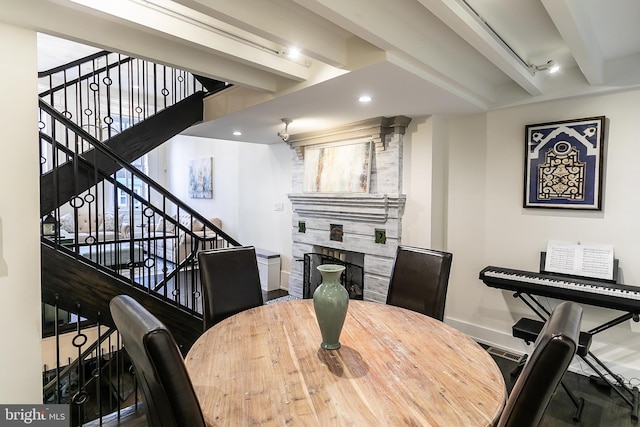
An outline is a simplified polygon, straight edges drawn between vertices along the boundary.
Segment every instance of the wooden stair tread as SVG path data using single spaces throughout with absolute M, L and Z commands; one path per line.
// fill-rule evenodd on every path
M 120 418 L 118 418 L 118 413 L 115 412 L 102 417 L 102 423 L 99 418 L 83 425 L 83 427 L 96 427 L 100 426 L 107 427 L 148 427 L 145 411 L 143 403 L 139 403 L 136 408 L 135 405 L 125 408 L 120 411 Z

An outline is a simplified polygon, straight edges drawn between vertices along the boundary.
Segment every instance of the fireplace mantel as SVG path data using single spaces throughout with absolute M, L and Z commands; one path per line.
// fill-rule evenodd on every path
M 292 169 L 292 191 L 289 197 L 292 207 L 292 254 L 294 259 L 289 280 L 289 294 L 303 297 L 303 258 L 305 254 L 315 252 L 318 247 L 341 251 L 361 254 L 363 258 L 364 278 L 363 299 L 381 302 L 386 300 L 389 280 L 397 246 L 401 243 L 402 225 L 406 197 L 402 192 L 403 136 L 411 119 L 403 116 L 390 117 L 379 117 L 332 129 L 293 135 L 289 139 L 290 146 L 294 151 Z M 369 188 L 367 193 L 356 192 L 352 193 L 306 192 L 304 183 L 305 151 L 308 147 L 329 147 L 358 141 L 375 143 L 372 150 Z
M 299 217 L 310 218 L 330 218 L 335 220 L 356 221 L 375 223 L 384 223 L 388 220 L 390 211 L 394 213 L 392 217 L 397 218 L 403 213 L 406 196 L 373 195 L 324 193 L 304 193 L 302 194 L 290 194 L 289 198 L 292 204 L 292 209 Z
M 404 116 L 396 116 L 394 117 L 378 117 L 326 130 L 302 133 L 291 135 L 287 142 L 298 154 L 300 158 L 304 158 L 304 147 L 311 145 L 325 144 L 337 142 L 354 141 L 361 140 L 374 142 L 377 150 L 386 150 L 386 137 L 390 135 L 404 135 L 406 128 L 412 120 Z

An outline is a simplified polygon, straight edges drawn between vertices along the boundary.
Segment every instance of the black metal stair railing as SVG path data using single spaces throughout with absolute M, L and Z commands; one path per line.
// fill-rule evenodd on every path
M 54 200 L 43 213 L 49 215 L 49 207 L 55 207 L 52 214 L 61 227 L 53 240 L 64 250 L 68 250 L 138 284 L 143 284 L 148 290 L 174 299 L 179 306 L 198 312 L 199 306 L 195 262 L 198 249 L 238 244 L 207 219 L 201 216 L 129 163 L 135 159 L 121 157 L 108 147 L 109 140 L 137 123 L 141 122 L 203 90 L 221 90 L 229 85 L 225 83 L 202 78 L 185 71 L 114 53 L 103 51 L 39 74 L 40 110 L 39 114 L 41 175 L 51 179 L 41 181 L 41 192 Z M 184 298 L 185 287 L 189 289 L 192 298 Z M 116 138 L 122 154 L 122 138 Z M 70 180 L 75 190 L 69 192 Z
M 80 314 L 83 309 L 79 304 L 73 314 L 69 313 L 74 320 L 66 324 L 67 329 L 63 330 L 64 323 L 60 315 L 61 311 L 54 303 L 50 320 L 56 332 L 51 339 L 55 340 L 55 353 L 50 351 L 43 367 L 43 402 L 54 404 L 69 404 L 71 418 L 68 425 L 81 426 L 87 422 L 138 404 L 140 395 L 135 378 L 132 373 L 131 364 L 122 348 L 116 328 L 103 326 L 100 321 L 101 314 L 97 314 L 98 321 L 87 325 Z
M 64 117 L 43 103 L 41 112 L 42 124 L 40 134 L 42 164 L 58 164 L 46 173 L 53 174 L 53 183 L 61 183 L 56 177 L 60 164 L 71 164 L 76 174 L 71 176 L 74 181 L 92 177 L 93 184 L 75 182 L 75 186 L 86 190 L 51 212 L 57 226 L 52 234 L 42 236 L 55 250 L 94 266 L 95 271 L 117 279 L 121 283 L 128 283 L 135 290 L 158 296 L 160 300 L 170 303 L 183 312 L 198 314 L 202 312 L 201 289 L 196 255 L 199 250 L 239 244 L 214 224 L 191 209 L 151 179 L 114 153 L 110 149 L 74 124 L 63 125 Z M 81 322 L 80 306 L 75 313 L 77 326 L 70 343 L 78 350 L 73 360 L 57 360 L 54 367 L 45 366 L 43 372 L 43 398 L 45 402 L 71 404 L 72 425 L 76 426 L 131 406 L 139 401 L 130 385 L 136 378 L 123 368 L 126 362 L 118 344 L 110 342 L 114 329 L 106 328 L 101 332 L 100 313 L 82 313 L 98 321 Z M 96 167 L 96 156 L 107 157 L 121 169 L 116 172 L 108 173 Z M 90 301 L 92 306 L 99 304 L 107 311 L 108 301 Z M 92 329 L 98 332 L 94 343 L 87 339 Z M 60 302 L 65 310 L 69 310 L 70 297 Z M 55 331 L 53 338 L 58 341 L 65 335 Z M 57 300 L 55 326 L 59 326 Z M 44 288 L 49 278 L 43 274 L 42 280 Z M 83 285 L 88 288 L 95 286 L 88 280 Z M 56 341 L 56 352 L 60 353 L 61 345 Z M 106 339 L 108 350 L 100 349 Z M 78 295 L 88 293 L 75 288 Z M 57 193 L 56 187 L 44 190 Z M 81 168 L 91 174 L 79 174 Z M 64 132 L 52 131 L 64 127 Z
M 186 71 L 115 53 L 102 51 L 97 53 L 53 69 L 38 73 L 39 81 L 39 97 L 98 140 L 105 141 L 120 132 L 199 91 L 209 92 L 222 90 L 230 84 L 196 76 Z M 208 83 L 206 88 L 201 82 Z
M 59 248 L 86 262 L 92 262 L 108 272 L 171 300 L 181 308 L 201 314 L 201 294 L 197 265 L 197 252 L 204 249 L 240 245 L 208 219 L 192 209 L 149 177 L 111 151 L 107 146 L 73 123 L 66 123 L 65 117 L 41 102 L 40 117 L 40 137 L 42 172 L 53 174 L 53 185 L 62 181 L 54 178 L 61 165 L 72 164 L 74 185 L 82 190 L 66 203 L 62 203 L 51 213 L 59 227 L 56 233 L 47 237 Z M 106 172 L 95 165 L 98 157 L 107 159 L 116 165 L 117 172 Z M 56 187 L 40 190 L 57 193 Z
M 165 141 L 157 139 L 152 120 L 171 122 L 163 131 L 172 136 L 201 118 L 196 111 L 166 120 L 162 115 L 171 110 L 202 104 L 202 93 L 220 91 L 229 84 L 196 76 L 184 71 L 109 52 L 98 53 L 39 74 L 40 107 L 38 120 L 40 154 L 43 255 L 47 254 L 47 273 L 42 275 L 43 303 L 54 304 L 54 333 L 56 361 L 43 369 L 43 401 L 72 404 L 72 425 L 80 425 L 131 404 L 130 387 L 125 386 L 129 377 L 126 360 L 112 328 L 107 325 L 109 292 L 130 292 L 158 304 L 169 320 L 185 336 L 180 345 L 188 346 L 193 339 L 202 307 L 196 252 L 203 249 L 239 245 L 236 241 L 221 230 L 219 226 L 190 208 L 137 168 L 135 160 L 154 146 L 136 144 L 142 140 L 156 139 L 156 146 Z M 70 335 L 74 355 L 60 359 L 61 340 Z M 83 266 L 67 280 L 57 271 L 61 268 L 75 270 L 73 257 Z M 52 233 L 45 233 L 44 224 L 48 218 L 56 223 Z M 102 285 L 92 292 L 91 279 Z M 66 314 L 66 323 L 59 316 L 61 309 Z M 97 335 L 94 341 L 88 339 L 90 331 Z M 73 332 L 62 329 L 73 325 Z

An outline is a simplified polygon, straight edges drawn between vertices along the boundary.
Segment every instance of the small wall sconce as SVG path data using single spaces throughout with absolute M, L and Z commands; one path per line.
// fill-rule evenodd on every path
M 42 234 L 45 236 L 54 236 L 58 235 L 59 229 L 59 224 L 53 215 L 49 214 L 42 220 Z
M 283 122 L 285 126 L 283 130 L 278 132 L 277 134 L 284 142 L 288 141 L 290 136 L 288 133 L 288 125 L 293 121 L 290 119 L 286 118 L 282 118 L 281 121 Z

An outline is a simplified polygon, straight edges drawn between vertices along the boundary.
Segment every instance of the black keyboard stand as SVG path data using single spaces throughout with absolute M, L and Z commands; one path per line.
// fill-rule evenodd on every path
M 592 336 L 632 319 L 636 322 L 640 321 L 638 313 L 626 313 L 588 331 L 581 332 L 579 346 L 577 354 L 597 375 L 597 382 L 607 386 L 621 397 L 631 408 L 631 417 L 632 421 L 638 421 L 638 413 L 639 391 L 637 387 L 631 388 L 625 384 L 621 377 L 612 372 L 604 363 L 589 350 Z M 549 311 L 532 295 L 517 291 L 512 297 L 521 299 L 541 320 L 537 332 L 534 327 L 523 327 L 523 318 L 513 326 L 513 336 L 524 339 L 527 343 L 535 341 L 542 325 L 550 315 Z M 584 405 L 583 398 L 577 399 L 565 385 L 560 383 L 567 393 L 576 407 L 573 419 L 578 422 Z M 511 376 L 518 376 L 526 360 L 526 354 L 522 362 L 522 366 L 516 367 Z M 602 370 L 615 379 L 615 383 L 606 377 Z M 526 319 L 532 322 L 538 322 L 534 320 Z M 591 382 L 595 382 L 592 377 Z M 595 363 L 588 359 L 592 359 Z

